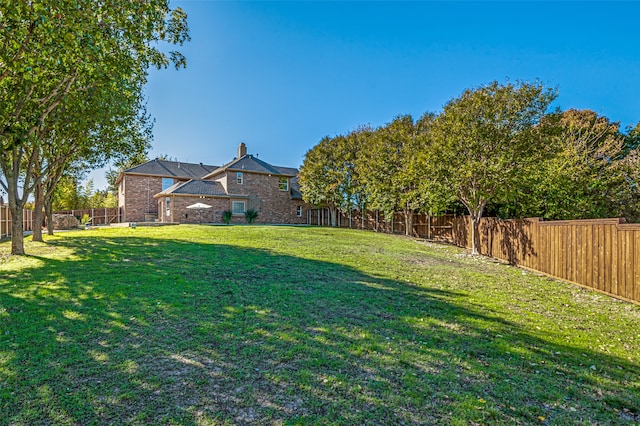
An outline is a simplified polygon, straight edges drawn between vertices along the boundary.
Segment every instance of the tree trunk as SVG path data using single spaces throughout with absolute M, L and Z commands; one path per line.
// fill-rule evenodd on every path
M 44 208 L 46 217 L 47 229 L 47 234 L 49 235 L 53 235 L 54 233 L 53 212 L 52 206 L 52 202 L 50 201 L 46 201 L 45 199 Z
M 484 209 L 486 205 L 486 199 L 482 198 L 478 199 L 476 203 L 472 205 L 467 199 L 459 198 L 467 208 L 470 216 L 472 228 L 471 239 L 472 237 L 472 255 L 476 255 L 480 254 L 480 248 L 479 227 L 480 221 L 483 215 Z
M 478 255 L 480 247 L 479 234 L 479 226 L 480 218 L 475 214 L 471 216 L 472 226 L 472 255 Z
M 23 207 L 24 209 L 26 195 L 23 195 L 24 199 L 20 199 L 18 195 L 18 184 L 17 179 L 7 176 L 9 205 L 9 209 L 11 214 L 11 255 L 25 255 L 24 246 Z M 5 171 L 5 177 L 7 174 Z
M 410 237 L 413 233 L 413 210 L 412 210 L 407 207 L 405 209 L 405 235 Z
M 336 227 L 337 225 L 337 208 L 335 207 L 331 207 L 329 208 L 330 220 L 330 224 L 332 227 Z
M 44 197 L 43 191 L 44 191 L 41 183 L 37 183 L 35 187 L 34 193 L 35 197 L 33 217 L 33 228 L 32 241 L 43 242 L 42 233 L 43 209 L 43 202 L 44 204 L 43 195 Z
M 10 206 L 11 216 L 11 255 L 25 255 L 24 246 L 24 240 L 23 217 L 23 212 L 22 208 L 16 208 L 15 204 Z

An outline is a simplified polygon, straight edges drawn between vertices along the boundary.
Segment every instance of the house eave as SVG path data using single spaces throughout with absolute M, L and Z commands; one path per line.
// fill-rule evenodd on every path
M 153 195 L 154 198 L 175 197 L 194 197 L 217 198 L 221 198 L 226 199 L 233 198 L 235 199 L 240 198 L 245 199 L 249 199 L 250 197 L 249 195 L 235 194 L 218 194 L 214 195 L 208 194 L 195 194 L 173 193 L 161 193 L 163 192 Z

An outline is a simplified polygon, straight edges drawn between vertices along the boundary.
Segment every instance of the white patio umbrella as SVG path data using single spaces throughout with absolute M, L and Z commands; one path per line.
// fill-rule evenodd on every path
M 202 210 L 211 208 L 213 206 L 202 203 L 196 203 L 185 207 L 188 209 L 195 209 L 197 212 L 197 217 L 198 223 L 200 223 L 202 219 Z
M 188 209 L 207 209 L 212 207 L 212 206 L 202 203 L 196 203 L 185 207 Z

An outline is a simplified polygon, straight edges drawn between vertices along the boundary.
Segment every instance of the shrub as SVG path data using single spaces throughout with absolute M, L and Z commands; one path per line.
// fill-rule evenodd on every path
M 250 224 L 254 222 L 258 215 L 258 211 L 253 209 L 250 209 L 245 212 L 245 218 L 248 224 L 249 223 Z
M 80 220 L 80 221 L 82 225 L 86 225 L 90 223 L 92 220 L 92 219 L 88 214 L 84 214 Z
M 228 226 L 230 222 L 233 214 L 231 210 L 225 210 L 222 214 L 222 218 L 224 222 L 225 222 Z

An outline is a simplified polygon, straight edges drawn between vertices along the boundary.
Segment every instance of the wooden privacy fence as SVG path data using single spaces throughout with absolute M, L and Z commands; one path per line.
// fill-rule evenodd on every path
M 11 235 L 11 214 L 8 205 L 0 205 L 0 239 Z M 24 231 L 33 231 L 33 210 L 23 210 L 23 225 Z
M 104 225 L 122 222 L 123 214 L 122 208 L 115 208 L 104 208 L 77 210 L 72 210 L 55 212 L 55 214 L 68 214 L 80 219 L 86 214 L 90 217 L 89 223 L 93 225 Z M 0 239 L 11 235 L 11 215 L 7 204 L 0 206 Z M 24 231 L 33 231 L 33 210 L 23 210 L 23 225 Z
M 480 253 L 520 266 L 635 302 L 640 304 L 640 224 L 626 224 L 623 219 L 606 219 L 559 221 L 544 221 L 537 218 L 517 220 L 503 220 L 496 218 L 482 218 L 479 228 Z M 435 240 L 446 241 L 461 247 L 471 248 L 471 222 L 468 216 L 450 216 L 430 217 L 425 214 L 414 214 L 412 235 Z M 405 233 L 405 218 L 403 213 L 396 213 L 391 222 L 387 222 L 381 213 L 353 211 L 350 215 L 338 213 L 338 226 L 401 234 Z M 319 209 L 309 216 L 309 224 L 329 225 L 327 209 Z
M 376 211 L 365 211 L 353 210 L 349 215 L 338 210 L 336 221 L 338 227 L 345 228 L 372 230 L 378 232 L 401 234 L 405 234 L 406 224 L 404 213 L 395 213 L 391 222 L 387 221 L 383 213 Z M 455 216 L 451 215 L 434 216 L 430 216 L 426 214 L 414 214 L 413 219 L 413 230 L 412 235 L 435 240 L 452 241 L 452 233 Z M 308 212 L 307 221 L 309 225 L 331 226 L 331 214 L 329 209 L 315 209 Z
M 640 224 L 626 224 L 623 219 L 606 219 L 559 221 L 543 221 L 539 219 L 509 220 L 501 220 L 494 218 L 484 218 L 480 224 L 480 252 L 486 255 L 594 289 L 631 301 L 640 302 Z M 454 221 L 453 243 L 462 247 L 471 248 L 470 227 L 471 223 L 469 217 L 456 217 Z
M 115 207 L 113 208 L 102 208 L 90 209 L 74 210 L 56 211 L 55 214 L 66 214 L 74 216 L 80 220 L 84 215 L 88 215 L 90 219 L 90 224 L 95 225 L 105 225 L 113 223 L 121 223 L 124 216 L 123 213 L 123 208 L 119 207 Z

